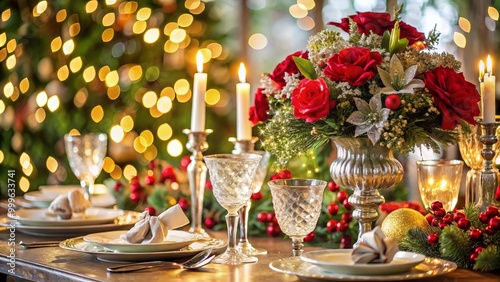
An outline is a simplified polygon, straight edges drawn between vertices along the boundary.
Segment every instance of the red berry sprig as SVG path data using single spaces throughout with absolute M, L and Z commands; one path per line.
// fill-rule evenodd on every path
M 264 224 L 269 224 L 266 228 L 266 233 L 271 237 L 276 237 L 280 235 L 281 234 L 281 230 L 274 212 L 270 212 L 268 213 L 264 211 L 262 211 L 257 214 L 257 217 L 258 221 Z

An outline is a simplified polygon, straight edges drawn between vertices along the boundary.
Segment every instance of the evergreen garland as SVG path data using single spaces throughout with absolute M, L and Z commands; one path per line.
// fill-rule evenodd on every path
M 478 207 L 469 205 L 464 208 L 465 217 L 470 221 L 471 227 L 466 230 L 461 229 L 457 223 L 453 222 L 449 225 L 441 229 L 437 227 L 431 227 L 425 230 L 418 227 L 411 228 L 407 233 L 406 237 L 399 243 L 400 250 L 419 253 L 423 254 L 429 257 L 435 257 L 455 262 L 459 267 L 466 268 L 470 268 L 480 271 L 493 271 L 500 270 L 500 231 L 490 236 L 485 232 L 485 228 L 489 225 L 479 221 L 479 215 L 481 212 Z M 470 239 L 470 232 L 477 229 L 481 230 L 482 236 L 477 240 Z M 427 237 L 432 233 L 439 235 L 439 240 L 437 244 L 430 244 Z

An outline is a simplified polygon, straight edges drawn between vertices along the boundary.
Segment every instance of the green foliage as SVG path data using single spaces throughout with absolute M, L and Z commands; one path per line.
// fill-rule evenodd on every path
M 441 34 L 441 33 L 437 31 L 437 25 L 435 25 L 433 29 L 430 31 L 429 32 L 426 38 L 425 45 L 426 43 L 426 47 L 430 50 L 432 50 L 436 49 L 439 42 L 439 38 Z
M 435 232 L 435 233 L 439 234 L 441 230 L 438 228 L 432 228 L 428 230 L 424 230 L 418 227 L 414 227 L 409 229 L 405 238 L 400 242 L 399 246 L 400 250 L 412 252 L 419 253 L 423 254 L 429 257 L 440 257 L 440 251 L 438 245 L 433 245 L 429 244 L 427 240 L 427 236 L 431 233 Z
M 302 58 L 294 56 L 293 59 L 300 72 L 307 78 L 311 80 L 317 79 L 318 77 L 314 68 L 313 64 L 309 60 Z
M 476 262 L 473 267 L 474 270 L 485 271 L 490 271 L 496 269 L 498 269 L 500 265 L 500 247 L 496 245 L 491 245 L 493 246 L 489 246 L 479 253 L 479 255 L 476 260 Z
M 423 230 L 417 227 L 410 229 L 405 237 L 399 245 L 400 250 L 415 252 L 423 254 L 427 256 L 439 258 L 455 262 L 459 267 L 466 268 L 470 268 L 481 271 L 495 271 L 500 270 L 500 231 L 492 235 L 485 234 L 484 230 L 487 225 L 480 222 L 478 216 L 480 212 L 479 208 L 474 205 L 467 205 L 464 209 L 465 214 L 471 224 L 471 228 L 465 231 L 459 228 L 455 222 L 441 229 L 437 227 L 432 227 L 428 230 Z M 469 238 L 470 231 L 477 229 L 482 230 L 482 236 L 480 240 L 474 241 Z M 439 237 L 437 245 L 432 245 L 427 242 L 427 236 L 431 233 L 436 233 Z M 471 262 L 471 255 L 475 253 L 478 247 L 484 248 L 479 252 L 476 260 Z
M 469 242 L 469 238 L 467 233 L 462 231 L 455 223 L 454 224 L 447 226 L 443 229 L 441 234 L 439 238 L 441 257 L 445 259 L 450 260 L 456 263 L 459 267 L 463 267 L 465 268 L 470 267 L 470 261 L 469 256 L 474 249 L 471 249 L 471 245 Z

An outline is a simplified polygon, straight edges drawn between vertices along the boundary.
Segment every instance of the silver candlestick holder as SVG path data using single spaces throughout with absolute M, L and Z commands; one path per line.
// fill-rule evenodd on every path
M 267 162 L 269 158 L 264 156 L 266 152 L 254 150 L 255 143 L 258 141 L 258 137 L 252 137 L 252 139 L 246 140 L 239 140 L 233 137 L 228 140 L 234 144 L 234 148 L 232 151 L 233 154 L 253 153 L 259 153 L 263 155 L 256 173 L 256 178 L 254 179 L 254 183 L 252 183 L 253 188 L 259 190 L 262 184 L 263 179 L 266 176 L 262 177 L 262 170 L 261 165 L 265 165 L 267 172 Z M 240 219 L 240 239 L 237 247 L 243 254 L 248 255 L 262 255 L 267 254 L 267 250 L 254 248 L 251 244 L 248 239 L 248 221 L 249 211 L 251 207 L 251 200 L 250 200 L 238 211 Z M 259 178 L 259 174 L 261 179 L 260 183 L 256 183 L 256 179 Z M 258 185 L 258 187 L 254 186 Z
M 191 196 L 191 225 L 189 232 L 201 234 L 205 237 L 210 237 L 206 231 L 202 227 L 202 221 L 203 203 L 205 183 L 206 183 L 207 168 L 203 160 L 202 152 L 206 151 L 209 147 L 206 141 L 206 137 L 214 131 L 210 129 L 198 132 L 194 132 L 188 129 L 184 129 L 183 131 L 188 137 L 188 142 L 185 147 L 192 152 L 191 161 L 187 168 L 188 178 Z
M 481 152 L 481 155 L 484 160 L 484 168 L 480 174 L 480 187 L 478 195 L 478 200 L 476 206 L 482 211 L 486 210 L 486 208 L 495 203 L 495 194 L 498 183 L 497 169 L 493 165 L 493 160 L 495 155 L 495 151 L 493 147 L 498 141 L 496 134 L 497 127 L 500 125 L 500 122 L 486 123 L 481 119 L 477 119 L 478 124 L 481 126 L 482 131 L 482 135 L 480 138 L 481 143 L 483 144 L 483 148 Z

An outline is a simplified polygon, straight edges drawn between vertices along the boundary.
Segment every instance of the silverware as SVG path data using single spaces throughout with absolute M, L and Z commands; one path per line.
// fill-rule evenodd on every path
M 155 267 L 170 268 L 193 269 L 201 267 L 211 262 L 215 255 L 210 256 L 213 249 L 209 248 L 202 251 L 183 263 L 170 262 L 166 261 L 155 261 L 143 262 L 128 264 L 112 267 L 108 267 L 106 271 L 113 273 L 118 273 L 129 272 L 147 269 L 153 268 Z
M 26 249 L 27 248 L 33 248 L 50 247 L 54 247 L 59 246 L 60 241 L 49 241 L 31 242 L 26 242 L 20 241 L 19 244 L 22 247 Z

